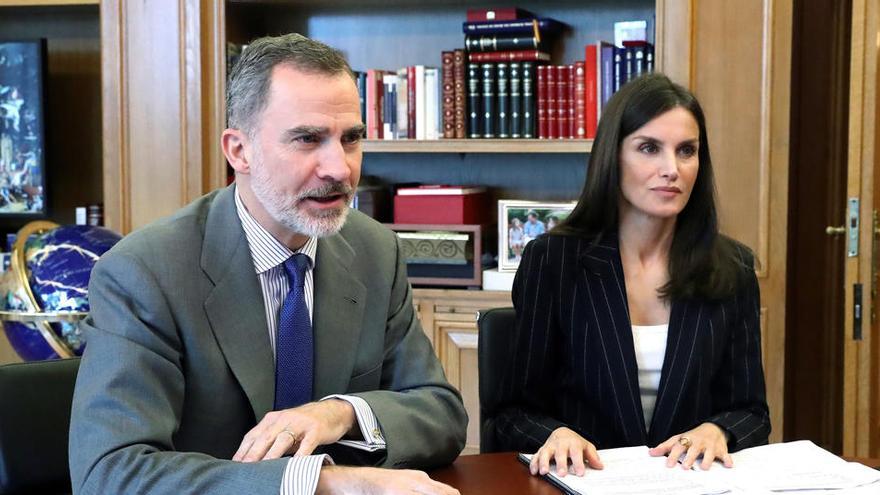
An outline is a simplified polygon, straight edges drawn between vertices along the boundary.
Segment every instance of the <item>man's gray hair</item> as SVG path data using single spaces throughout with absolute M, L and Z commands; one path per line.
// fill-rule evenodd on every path
M 352 70 L 340 51 L 329 46 L 296 33 L 292 33 L 273 37 L 264 37 L 253 40 L 242 52 L 241 57 L 232 69 L 228 77 L 226 101 L 228 126 L 251 134 L 254 129 L 255 120 L 266 107 L 270 91 L 271 75 L 275 66 L 284 64 L 305 72 L 331 76 L 346 74 L 355 79 Z

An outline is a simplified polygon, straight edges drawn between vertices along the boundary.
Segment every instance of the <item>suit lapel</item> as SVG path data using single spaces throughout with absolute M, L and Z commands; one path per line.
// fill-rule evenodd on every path
M 612 394 L 603 394 L 613 403 L 628 445 L 643 445 L 647 437 L 639 390 L 637 365 L 629 316 L 624 275 L 615 233 L 605 234 L 598 244 L 585 243 L 579 258 L 583 272 L 590 305 L 586 311 L 594 320 L 587 323 L 596 328 L 599 333 L 601 349 L 587 350 L 597 358 L 605 361 L 609 379 L 605 385 Z
M 650 431 L 650 438 L 653 444 L 662 442 L 672 435 L 683 432 L 671 431 L 672 421 L 680 408 L 689 406 L 680 402 L 682 392 L 696 370 L 697 336 L 703 326 L 709 324 L 703 303 L 698 301 L 674 301 L 672 305 L 664 360 L 655 408 Z
M 313 328 L 315 347 L 314 397 L 318 398 L 347 390 L 355 361 L 366 301 L 366 290 L 362 283 L 350 272 L 355 252 L 339 234 L 318 240 L 314 278 L 315 287 Z
M 258 420 L 271 410 L 274 398 L 274 362 L 273 353 L 270 345 L 262 293 L 246 238 L 235 209 L 233 186 L 219 192 L 209 211 L 206 223 L 201 260 L 202 269 L 215 285 L 204 302 L 206 314 L 219 346 L 231 370 L 247 396 Z

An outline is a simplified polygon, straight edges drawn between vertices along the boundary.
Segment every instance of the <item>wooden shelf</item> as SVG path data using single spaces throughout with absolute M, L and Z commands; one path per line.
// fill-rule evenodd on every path
M 55 6 L 78 5 L 99 5 L 101 0 L 0 0 L 0 7 L 18 7 L 41 6 Z
M 519 153 L 590 153 L 593 141 L 580 139 L 550 140 L 528 139 L 451 139 L 429 140 L 408 140 L 365 140 L 363 146 L 364 152 L 373 153 Z

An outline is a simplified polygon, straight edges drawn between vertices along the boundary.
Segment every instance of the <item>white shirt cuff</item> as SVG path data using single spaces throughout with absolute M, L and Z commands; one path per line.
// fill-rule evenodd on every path
M 359 427 L 364 440 L 340 440 L 336 443 L 361 450 L 372 452 L 386 449 L 386 443 L 380 428 L 376 417 L 368 403 L 363 399 L 359 397 L 347 395 L 341 395 L 335 394 L 323 398 L 320 400 L 335 399 L 339 399 L 348 402 L 353 406 Z
M 290 457 L 282 478 L 280 490 L 280 495 L 313 495 L 316 490 L 322 466 L 334 464 L 332 460 L 326 453 L 321 455 L 297 456 Z

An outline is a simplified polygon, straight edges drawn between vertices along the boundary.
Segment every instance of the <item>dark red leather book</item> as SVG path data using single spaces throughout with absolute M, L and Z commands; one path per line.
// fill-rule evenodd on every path
M 574 101 L 574 117 L 573 121 L 574 127 L 573 137 L 579 139 L 586 139 L 586 86 L 585 61 L 577 61 L 574 65 L 573 77 L 574 81 L 573 85 Z
M 367 121 L 367 139 L 383 139 L 383 102 L 384 92 L 383 79 L 384 71 L 370 68 L 367 72 L 367 90 L 366 99 Z
M 468 56 L 469 62 L 496 62 L 523 61 L 549 61 L 551 57 L 549 53 L 536 50 L 515 50 L 513 51 L 483 52 L 470 52 Z
M 458 49 L 453 52 L 454 99 L 454 137 L 457 139 L 462 139 L 466 137 L 466 99 L 467 95 L 466 88 L 465 65 L 465 53 L 463 49 Z
M 548 66 L 537 66 L 537 111 L 538 133 L 538 138 L 545 139 L 549 138 L 547 112 L 547 78 Z
M 559 116 L 558 112 L 559 108 L 559 87 L 558 82 L 559 67 L 550 65 L 547 70 L 547 107 L 546 107 L 548 139 L 555 139 L 559 138 Z
M 571 139 L 574 134 L 572 126 L 574 122 L 574 89 L 572 88 L 574 81 L 572 74 L 574 67 L 570 65 L 563 65 L 559 67 L 559 99 L 563 102 L 560 107 L 562 110 L 559 115 L 559 139 Z
M 467 22 L 473 22 L 501 21 L 534 18 L 534 14 L 526 10 L 514 7 L 501 7 L 497 8 L 477 8 L 467 9 Z
M 444 51 L 441 53 L 442 67 L 442 112 L 443 134 L 444 138 L 450 139 L 455 137 L 455 99 L 454 76 L 454 55 L 452 51 Z

